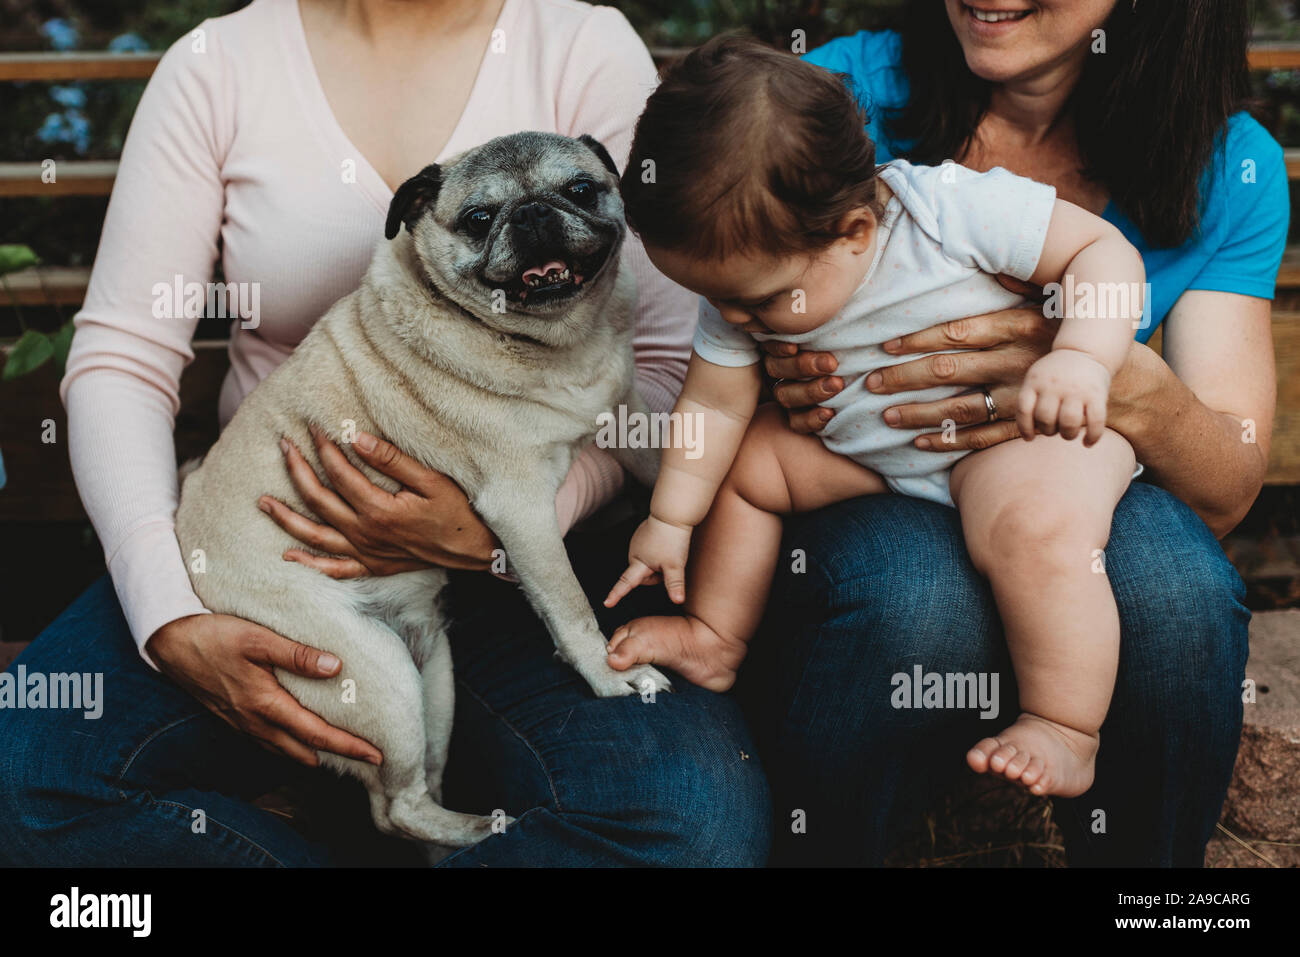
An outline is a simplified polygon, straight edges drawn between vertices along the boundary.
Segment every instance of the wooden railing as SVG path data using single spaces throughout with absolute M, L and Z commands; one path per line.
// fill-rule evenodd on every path
M 31 436 L 14 432 L 16 417 L 0 417 L 0 443 L 9 464 L 10 485 L 0 497 L 0 519 L 74 519 L 82 515 L 67 467 L 65 445 L 36 446 Z M 1274 310 L 1274 331 L 1279 381 L 1279 409 L 1268 481 L 1273 484 L 1300 484 L 1300 245 L 1287 250 L 1278 277 L 1279 301 Z M 0 54 L 0 82 L 35 81 L 146 80 L 156 67 L 160 53 L 40 53 Z M 40 162 L 0 162 L 0 198 L 36 196 L 108 196 L 118 170 L 116 161 L 58 161 L 52 183 L 44 181 Z M 178 421 L 178 445 L 200 449 L 215 425 L 215 397 L 226 362 L 219 342 L 196 344 L 197 360 L 187 370 L 182 385 L 183 409 Z M 89 277 L 89 268 L 44 266 L 5 277 L 11 296 L 24 306 L 55 304 L 72 307 L 82 302 Z M 52 370 L 2 385 L 4 405 L 43 412 L 62 426 L 62 411 L 55 394 Z M 1300 44 L 1263 43 L 1252 46 L 1249 63 L 1254 70 L 1300 69 Z M 1300 150 L 1286 151 L 1288 178 L 1300 181 Z M 659 64 L 686 51 L 658 47 L 651 52 Z M 39 487 L 26 488 L 29 476 L 42 476 Z M 0 307 L 7 305 L 8 296 L 0 296 Z M 1152 343 L 1159 349 L 1159 336 Z
M 0 82 L 25 81 L 71 81 L 149 79 L 162 55 L 158 51 L 137 53 L 75 52 L 8 53 L 0 54 Z

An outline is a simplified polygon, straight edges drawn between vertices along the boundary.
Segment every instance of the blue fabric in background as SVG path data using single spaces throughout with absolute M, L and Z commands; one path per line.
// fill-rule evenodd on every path
M 1151 295 L 1142 327 L 1136 333 L 1137 341 L 1146 342 L 1185 290 L 1213 290 L 1271 299 L 1288 234 L 1290 203 L 1283 149 L 1264 128 L 1246 112 L 1231 115 L 1223 137 L 1202 180 L 1202 213 L 1199 233 L 1178 247 L 1158 249 L 1147 243 L 1127 216 L 1110 202 L 1103 214 L 1143 254 Z M 805 54 L 805 59 L 834 72 L 847 74 L 868 116 L 867 131 L 876 144 L 878 163 L 887 162 L 907 145 L 891 141 L 884 129 L 885 114 L 907 103 L 909 85 L 901 67 L 901 37 L 894 31 L 864 31 L 832 41 Z M 1135 144 L 1134 162 L 1141 162 L 1141 144 Z

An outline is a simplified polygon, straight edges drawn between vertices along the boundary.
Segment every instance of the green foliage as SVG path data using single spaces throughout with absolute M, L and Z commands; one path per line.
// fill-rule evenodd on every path
M 61 376 L 64 369 L 74 331 L 73 323 L 70 318 L 51 334 L 33 329 L 26 329 L 9 351 L 0 376 L 5 381 L 10 381 L 34 371 L 53 358 Z M 6 275 L 40 264 L 40 260 L 29 246 L 17 244 L 0 245 L 0 284 L 4 284 Z
M 36 330 L 28 329 L 19 339 L 9 352 L 3 370 L 3 381 L 11 381 L 32 372 L 54 356 L 54 345 L 50 335 Z
M 74 332 L 73 319 L 68 319 L 52 334 L 33 329 L 26 330 L 9 350 L 0 378 L 4 381 L 11 381 L 34 371 L 53 358 L 60 378 L 64 372 Z
M 12 245 L 0 245 L 0 276 L 28 268 L 41 262 L 29 246 L 14 244 Z

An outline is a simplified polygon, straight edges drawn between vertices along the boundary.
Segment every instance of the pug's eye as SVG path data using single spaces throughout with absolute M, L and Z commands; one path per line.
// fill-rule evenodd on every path
M 567 190 L 570 196 L 578 202 L 589 205 L 596 199 L 597 191 L 595 183 L 587 179 L 579 179 L 569 184 Z
M 492 222 L 493 217 L 489 211 L 480 208 L 470 210 L 462 216 L 462 226 L 472 235 L 481 237 L 486 234 Z

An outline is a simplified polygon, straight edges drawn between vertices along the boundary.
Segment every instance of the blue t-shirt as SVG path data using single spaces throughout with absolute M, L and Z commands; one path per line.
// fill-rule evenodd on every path
M 1229 117 L 1221 149 L 1215 150 L 1201 183 L 1203 203 L 1199 231 L 1179 247 L 1154 249 L 1143 239 L 1136 226 L 1111 201 L 1102 216 L 1116 226 L 1142 254 L 1151 293 L 1142 327 L 1136 333 L 1137 340 L 1145 343 L 1181 295 L 1188 290 L 1213 290 L 1271 299 L 1288 233 L 1289 213 L 1288 181 L 1283 151 L 1269 133 L 1245 111 Z M 868 114 L 868 132 L 876 144 L 878 163 L 888 162 L 902 146 L 891 142 L 885 130 L 885 114 L 906 104 L 909 84 L 901 66 L 901 36 L 894 31 L 864 31 L 832 41 L 806 54 L 804 58 L 829 70 L 850 75 L 856 95 Z

